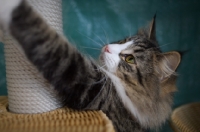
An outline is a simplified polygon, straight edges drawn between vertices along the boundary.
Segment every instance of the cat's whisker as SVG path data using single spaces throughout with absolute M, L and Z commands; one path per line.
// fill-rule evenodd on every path
M 102 45 L 93 39 L 81 33 L 80 31 L 76 30 L 78 33 L 84 36 L 92 41 L 101 47 L 102 47 Z
M 109 93 L 109 95 L 113 95 L 110 93 L 114 92 L 110 89 L 114 86 L 111 85 L 114 84 L 110 82 Z M 110 100 L 113 100 L 114 97 L 112 96 L 109 97 L 113 98 Z
M 93 34 L 103 43 L 100 45 L 104 46 L 105 44 L 105 42 L 97 35 L 93 32 Z
M 128 30 L 129 34 L 129 38 L 130 37 L 132 36 L 131 29 L 132 31 L 132 26 L 130 24 L 130 28 L 128 28 L 129 32 Z
M 175 42 L 169 42 L 171 43 L 167 43 L 159 46 L 157 47 L 160 48 L 164 46 L 170 45 L 171 44 Z
M 104 65 L 99 68 L 103 68 L 107 65 Z
M 160 45 L 156 46 L 157 49 L 161 49 L 160 48 L 171 44 L 175 42 L 169 42 L 171 43 L 167 43 L 159 46 Z M 154 50 L 155 47 L 151 47 L 153 48 L 146 49 L 149 51 Z
M 106 43 L 103 45 L 109 44 L 109 41 L 108 36 L 106 32 L 103 27 L 101 27 L 104 33 L 106 39 Z
M 78 47 L 89 49 L 99 50 L 100 52 L 101 49 L 89 47 L 80 46 Z
M 99 70 L 105 67 L 106 65 L 105 64 L 101 66 L 97 66 L 99 67 L 95 70 Z

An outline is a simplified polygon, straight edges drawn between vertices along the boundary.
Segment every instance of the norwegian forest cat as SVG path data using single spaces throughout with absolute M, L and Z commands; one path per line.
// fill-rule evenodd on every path
M 159 127 L 165 122 L 171 112 L 172 98 L 173 94 L 176 90 L 175 84 L 176 76 L 175 71 L 179 64 L 181 58 L 179 53 L 175 51 L 164 53 L 161 52 L 157 43 L 155 35 L 155 19 L 153 19 L 148 28 L 143 29 L 138 31 L 136 35 L 114 43 L 112 44 L 108 44 L 102 48 L 100 59 L 101 64 L 106 66 L 104 67 L 89 59 L 83 55 L 62 36 L 57 33 L 33 10 L 25 0 L 0 0 L 0 22 L 2 27 L 6 30 L 19 42 L 27 57 L 37 68 L 41 73 L 54 87 L 58 92 L 61 100 L 65 106 L 79 110 L 101 110 L 112 120 L 114 127 L 117 132 L 140 132 Z

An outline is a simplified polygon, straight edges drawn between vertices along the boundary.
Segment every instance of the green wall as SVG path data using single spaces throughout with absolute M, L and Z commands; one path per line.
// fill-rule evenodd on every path
M 5 70 L 5 61 L 3 49 L 3 45 L 0 41 L 0 95 L 7 95 L 6 84 L 6 80 L 5 73 L 6 75 Z
M 121 39 L 127 36 L 135 34 L 139 28 L 147 25 L 155 13 L 157 13 L 157 36 L 161 49 L 164 51 L 176 50 L 181 51 L 187 51 L 183 57 L 181 64 L 178 70 L 179 77 L 177 83 L 178 91 L 175 96 L 175 102 L 174 107 L 191 102 L 200 101 L 200 88 L 199 84 L 200 80 L 200 12 L 200 1 L 196 0 L 125 0 L 63 0 L 63 12 L 64 34 L 68 36 L 69 41 L 77 46 L 82 52 L 95 58 L 98 58 L 100 45 Z M 3 52 L 3 45 L 0 43 L 0 95 L 6 95 L 5 70 Z M 160 131 L 164 132 L 170 132 L 171 131 L 167 124 Z

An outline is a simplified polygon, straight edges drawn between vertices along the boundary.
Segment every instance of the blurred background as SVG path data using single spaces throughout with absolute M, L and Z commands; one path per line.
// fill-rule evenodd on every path
M 156 25 L 157 39 L 163 52 L 172 51 L 170 50 L 186 51 L 182 59 L 181 64 L 178 69 L 178 82 L 177 80 L 178 91 L 175 95 L 174 108 L 192 102 L 200 101 L 200 88 L 199 84 L 200 80 L 200 12 L 200 1 L 196 0 L 125 0 L 86 0 L 82 1 L 78 0 L 63 0 L 63 23 L 64 33 L 72 44 L 73 44 L 82 52 L 87 55 L 97 59 L 102 45 L 108 43 L 119 40 L 136 33 L 139 28 L 147 26 L 155 13 L 157 14 Z M 5 64 L 3 48 L 3 44 L 0 42 L 0 95 L 7 95 L 6 84 L 6 79 Z M 159 132 L 170 132 L 172 131 L 167 122 Z

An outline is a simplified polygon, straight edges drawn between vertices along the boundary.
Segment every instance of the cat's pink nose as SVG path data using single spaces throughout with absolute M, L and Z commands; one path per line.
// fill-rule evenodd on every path
M 105 46 L 104 51 L 105 52 L 111 53 L 108 46 L 109 45 Z

